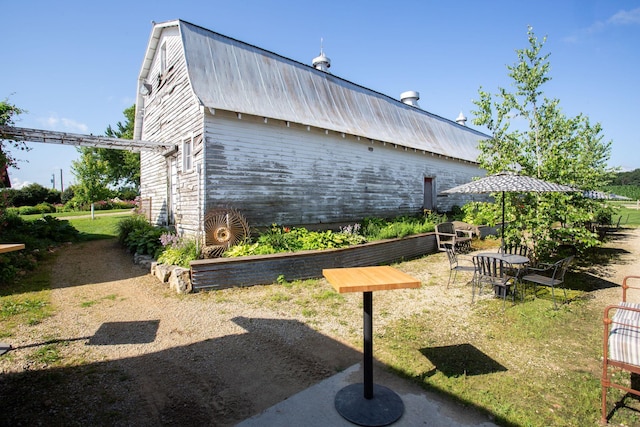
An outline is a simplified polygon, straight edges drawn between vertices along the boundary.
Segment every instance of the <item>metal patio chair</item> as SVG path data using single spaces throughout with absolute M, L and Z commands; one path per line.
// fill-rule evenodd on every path
M 519 255 L 529 257 L 531 251 L 528 246 L 520 244 L 508 244 L 499 247 L 499 252 L 508 254 Z
M 627 276 L 623 279 L 622 290 L 622 300 L 619 304 L 607 306 L 604 311 L 603 364 L 601 381 L 602 387 L 601 406 L 601 420 L 604 425 L 608 421 L 607 406 L 607 391 L 610 386 L 640 397 L 640 389 L 636 383 L 640 375 L 640 304 L 627 302 L 627 289 L 640 290 L 638 286 L 631 286 L 626 282 L 630 279 L 640 279 L 640 276 Z M 630 386 L 614 382 L 614 378 L 610 375 L 609 368 L 621 369 L 631 373 L 631 382 Z
M 449 244 L 445 247 L 449 262 L 450 266 L 450 270 L 449 279 L 447 285 L 447 289 L 451 281 L 453 274 L 453 282 L 454 284 L 456 279 L 458 271 L 474 272 L 474 276 L 472 279 L 472 283 L 475 279 L 475 273 L 476 269 L 474 265 L 461 265 L 459 262 L 458 254 L 456 253 L 454 245 Z
M 552 297 L 555 309 L 557 310 L 557 305 L 554 291 L 557 286 L 561 286 L 563 290 L 565 302 L 567 298 L 566 293 L 566 289 L 564 286 L 564 278 L 569 266 L 575 257 L 573 254 L 552 264 L 547 264 L 541 263 L 537 268 L 529 267 L 526 272 L 521 278 L 522 283 L 528 282 L 534 284 L 534 286 L 540 285 L 547 286 L 551 288 Z
M 472 257 L 475 269 L 475 278 L 472 291 L 472 302 L 475 302 L 475 289 L 478 288 L 478 295 L 479 297 L 485 284 L 490 285 L 496 295 L 503 298 L 503 310 L 506 303 L 506 298 L 510 291 L 511 291 L 513 301 L 515 302 L 515 298 L 517 278 L 509 274 L 514 268 L 511 264 L 503 260 L 494 257 L 478 255 Z

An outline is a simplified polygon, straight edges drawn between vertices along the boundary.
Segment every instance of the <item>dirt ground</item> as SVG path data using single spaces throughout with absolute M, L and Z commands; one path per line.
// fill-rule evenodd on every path
M 357 338 L 361 333 L 362 321 L 358 296 L 348 296 L 355 310 L 342 316 L 310 317 L 296 304 L 274 303 L 283 293 L 267 286 L 185 295 L 175 295 L 141 267 L 133 264 L 132 257 L 112 239 L 71 245 L 60 250 L 53 268 L 52 299 L 55 315 L 34 326 L 19 327 L 9 340 L 14 349 L 0 357 L 0 425 L 24 426 L 45 425 L 128 425 L 145 426 L 168 425 L 233 425 L 362 360 Z M 398 268 L 433 286 L 424 286 L 419 290 L 402 290 L 376 295 L 376 326 L 422 311 L 425 306 L 455 310 L 463 322 L 470 303 L 470 288 L 461 283 L 442 293 L 450 271 L 443 253 L 399 264 Z M 619 285 L 625 275 L 640 273 L 636 263 L 640 250 L 640 230 L 624 230 L 614 236 L 607 245 L 612 255 L 607 268 L 594 267 L 588 272 L 600 281 Z M 620 290 L 616 286 L 594 291 L 590 304 L 601 306 L 620 300 Z M 43 356 L 49 351 L 57 352 L 62 363 L 48 364 Z M 325 281 L 318 285 L 331 290 Z

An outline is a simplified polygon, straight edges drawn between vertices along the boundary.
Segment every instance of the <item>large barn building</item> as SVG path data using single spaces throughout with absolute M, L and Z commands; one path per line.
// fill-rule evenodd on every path
M 179 234 L 202 236 L 204 218 L 209 210 L 225 207 L 236 208 L 253 227 L 273 224 L 313 226 L 357 221 L 369 216 L 384 217 L 417 213 L 424 209 L 449 210 L 457 201 L 456 197 L 436 198 L 438 192 L 485 174 L 477 168 L 478 142 L 488 136 L 454 121 L 431 114 L 418 107 L 416 92 L 405 92 L 406 99 L 394 99 L 329 73 L 330 61 L 323 53 L 307 65 L 180 20 L 154 24 L 139 77 L 139 92 L 136 105 L 135 139 L 173 144 L 177 149 L 162 152 L 145 151 L 141 152 L 141 194 L 153 223 L 174 225 Z

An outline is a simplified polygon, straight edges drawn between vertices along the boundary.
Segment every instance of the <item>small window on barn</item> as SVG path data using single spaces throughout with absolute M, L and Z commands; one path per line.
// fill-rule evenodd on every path
M 193 168 L 193 137 L 184 140 L 182 146 L 183 171 L 184 172 L 190 172 Z

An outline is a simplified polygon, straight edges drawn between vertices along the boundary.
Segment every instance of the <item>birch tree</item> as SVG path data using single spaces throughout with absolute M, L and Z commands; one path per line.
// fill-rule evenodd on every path
M 568 117 L 560 109 L 560 100 L 546 97 L 543 90 L 545 84 L 551 80 L 550 71 L 549 53 L 543 53 L 546 37 L 539 41 L 530 26 L 527 33 L 528 47 L 516 50 L 517 61 L 506 68 L 512 84 L 510 89 L 499 87 L 495 94 L 479 88 L 479 99 L 473 101 L 477 108 L 472 122 L 489 130 L 491 138 L 480 143 L 479 163 L 489 174 L 504 171 L 512 171 L 548 181 L 572 186 L 581 190 L 599 190 L 612 179 L 613 174 L 607 167 L 612 143 L 603 141 L 602 126 L 598 123 L 593 124 L 585 114 Z M 543 256 L 561 244 L 572 244 L 581 249 L 598 244 L 597 236 L 586 225 L 602 207 L 597 202 L 586 199 L 579 193 L 517 193 L 507 194 L 505 205 L 511 225 L 508 229 L 508 238 L 518 241 L 529 240 L 538 255 Z

